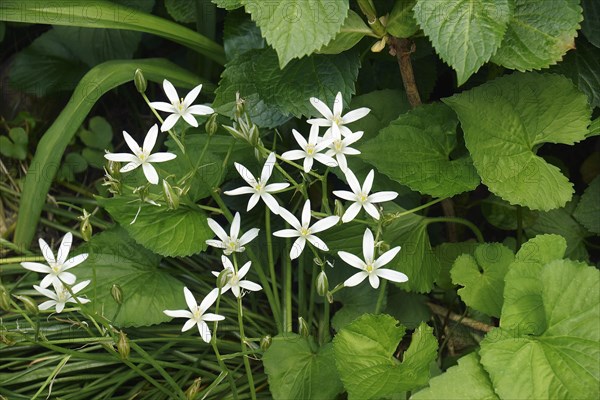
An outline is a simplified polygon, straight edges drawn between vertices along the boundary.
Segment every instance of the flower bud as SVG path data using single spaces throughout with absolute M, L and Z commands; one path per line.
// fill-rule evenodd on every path
M 127 359 L 129 355 L 130 351 L 130 346 L 129 341 L 126 334 L 122 331 L 119 331 L 119 338 L 117 344 L 117 349 L 119 353 L 123 359 Z
M 328 285 L 328 279 L 326 274 L 324 270 L 322 270 L 317 277 L 316 282 L 316 287 L 318 295 L 323 296 L 327 294 L 329 288 Z
M 191 400 L 195 399 L 197 395 L 200 391 L 201 383 L 201 378 L 199 377 L 194 380 L 194 381 L 186 391 L 185 393 L 186 397 L 186 399 Z
M 371 51 L 375 53 L 381 52 L 385 47 L 387 42 L 387 36 L 384 36 L 381 40 L 377 41 L 371 48 Z
M 326 297 L 327 301 L 331 304 L 332 304 L 334 300 L 333 301 L 333 296 L 331 292 L 327 292 Z
M 206 132 L 207 132 L 209 136 L 213 136 L 217 131 L 219 126 L 217 120 L 218 114 L 214 113 L 209 117 L 205 125 Z
M 222 289 L 225 285 L 229 283 L 233 275 L 233 271 L 228 268 L 224 268 L 219 274 L 217 278 L 217 288 Z
M 244 106 L 245 100 L 241 97 L 239 92 L 236 92 L 236 115 L 239 117 L 245 113 L 245 104 Z
M 31 297 L 22 295 L 15 295 L 15 297 L 21 301 L 24 305 L 25 309 L 29 314 L 33 314 L 34 315 L 38 313 L 38 306 L 37 304 Z
M 301 336 L 306 337 L 310 336 L 309 335 L 309 329 L 307 324 L 303 317 L 299 317 L 298 320 L 298 324 L 299 324 L 298 328 L 298 332 Z
M 2 286 L 0 286 L 0 309 L 4 310 L 5 311 L 9 311 L 10 309 L 10 295 L 9 295 L 7 290 Z
M 117 284 L 113 284 L 111 288 L 111 294 L 113 298 L 117 304 L 121 305 L 123 301 L 123 292 L 121 287 Z
M 82 237 L 86 242 L 90 240 L 93 232 L 92 226 L 89 220 L 89 219 L 91 215 L 84 208 L 83 212 L 83 216 L 78 217 L 82 221 L 80 225 L 80 232 L 82 236 Z
M 134 75 L 134 81 L 137 91 L 144 94 L 147 88 L 147 81 L 144 76 L 142 70 L 138 68 L 135 72 Z
M 339 199 L 335 199 L 334 204 L 334 215 L 340 217 L 340 219 L 343 215 L 345 211 L 344 207 L 342 203 Z
M 114 161 L 110 161 L 110 159 L 107 163 L 107 171 L 113 179 L 118 179 L 120 176 L 120 170 L 121 166 L 120 162 Z
M 266 335 L 268 336 L 263 337 L 260 342 L 260 348 L 264 351 L 265 351 L 271 346 L 272 342 L 272 338 L 270 335 Z
M 179 196 L 173 189 L 167 180 L 163 179 L 162 181 L 163 193 L 164 198 L 170 210 L 171 209 L 177 209 L 179 206 Z

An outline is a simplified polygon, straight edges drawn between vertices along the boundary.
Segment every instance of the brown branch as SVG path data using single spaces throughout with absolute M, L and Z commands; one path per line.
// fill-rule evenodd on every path
M 427 301 L 427 305 L 431 310 L 435 314 L 447 318 L 453 321 L 476 330 L 484 332 L 490 332 L 494 327 L 479 321 L 470 318 L 464 317 L 456 313 L 452 312 L 445 308 L 441 306 Z

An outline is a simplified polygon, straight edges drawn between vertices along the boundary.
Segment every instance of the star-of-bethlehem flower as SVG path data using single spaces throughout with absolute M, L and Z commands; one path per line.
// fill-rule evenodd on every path
M 336 167 L 337 163 L 330 155 L 319 153 L 330 145 L 333 139 L 334 138 L 326 139 L 318 137 L 319 127 L 318 125 L 312 125 L 310 131 L 308 141 L 297 131 L 293 128 L 292 132 L 297 142 L 300 146 L 302 150 L 293 150 L 283 153 L 281 157 L 287 160 L 295 160 L 304 159 L 303 164 L 305 174 L 311 171 L 314 161 L 315 160 L 329 167 Z
M 238 237 L 240 229 L 240 214 L 236 212 L 230 228 L 230 234 L 228 235 L 220 225 L 214 220 L 208 217 L 207 221 L 210 227 L 220 240 L 206 240 L 206 244 L 215 247 L 223 249 L 224 255 L 229 255 L 235 252 L 243 252 L 245 249 L 244 245 L 248 243 L 258 236 L 259 230 L 258 228 L 253 228 L 244 234 L 239 239 Z
M 40 283 L 40 288 L 47 288 L 52 283 L 59 285 L 63 282 L 69 285 L 75 284 L 76 276 L 67 270 L 79 265 L 87 259 L 88 254 L 80 254 L 70 259 L 67 259 L 73 240 L 73 235 L 69 232 L 63 238 L 59 247 L 56 259 L 49 245 L 43 239 L 39 238 L 39 245 L 43 255 L 48 265 L 35 262 L 22 262 L 21 265 L 28 270 L 47 274 Z
M 221 289 L 221 295 L 231 289 L 235 297 L 239 298 L 243 289 L 251 291 L 258 291 L 262 289 L 260 285 L 248 280 L 242 280 L 248 272 L 251 265 L 251 261 L 249 261 L 240 268 L 236 274 L 232 262 L 227 257 L 223 256 L 221 257 L 224 269 L 229 269 L 231 273 L 229 280 Z M 220 272 L 212 271 L 212 274 L 218 278 Z
M 324 135 L 327 139 L 332 134 L 334 139 L 343 136 L 347 136 L 352 134 L 352 131 L 347 127 L 345 125 L 358 120 L 367 115 L 370 111 L 370 109 L 365 107 L 354 110 L 351 111 L 342 116 L 343 104 L 341 92 L 338 92 L 333 107 L 333 111 L 320 100 L 314 97 L 310 99 L 313 106 L 324 118 L 314 118 L 307 121 L 309 123 L 328 128 Z
M 168 161 L 177 158 L 175 154 L 167 152 L 162 152 L 150 154 L 156 143 L 158 132 L 158 128 L 155 123 L 148 132 L 141 147 L 138 144 L 126 131 L 123 131 L 123 135 L 126 142 L 133 154 L 125 153 L 107 153 L 104 157 L 110 161 L 123 162 L 128 163 L 120 169 L 120 172 L 128 172 L 133 170 L 141 165 L 146 179 L 152 184 L 158 184 L 159 180 L 158 174 L 152 163 L 156 163 Z
M 218 289 L 213 289 L 202 301 L 198 306 L 194 295 L 184 286 L 184 294 L 189 310 L 165 310 L 163 311 L 167 316 L 175 318 L 188 318 L 183 327 L 182 328 L 182 333 L 190 329 L 196 324 L 203 340 L 208 343 L 211 339 L 211 333 L 206 321 L 210 322 L 223 320 L 226 318 L 220 315 L 206 312 L 214 303 L 218 296 Z
M 37 307 L 41 310 L 46 310 L 55 306 L 56 313 L 61 313 L 64 309 L 67 303 L 83 304 L 88 303 L 92 300 L 80 297 L 73 298 L 73 296 L 63 284 L 59 282 L 52 282 L 54 289 L 54 291 L 35 285 L 33 286 L 36 291 L 45 296 L 51 299 L 42 303 Z M 75 295 L 89 285 L 90 279 L 79 283 L 71 287 L 71 291 Z
M 346 169 L 345 176 L 352 191 L 332 191 L 336 196 L 345 200 L 354 202 L 345 212 L 342 217 L 342 222 L 346 223 L 353 220 L 363 207 L 371 216 L 377 220 L 379 219 L 379 213 L 377 209 L 373 204 L 393 200 L 399 195 L 395 192 L 391 191 L 386 191 L 369 194 L 372 187 L 374 176 L 374 170 L 370 171 L 361 187 L 354 173 L 350 169 Z
M 375 259 L 374 254 L 375 245 L 372 232 L 367 227 L 363 237 L 363 252 L 364 260 L 350 253 L 343 251 L 337 252 L 341 259 L 353 267 L 360 269 L 361 271 L 350 277 L 344 282 L 344 286 L 351 287 L 358 285 L 368 277 L 372 287 L 376 289 L 379 288 L 380 278 L 386 279 L 395 282 L 406 282 L 409 278 L 403 273 L 389 269 L 380 268 L 387 264 L 397 255 L 400 250 L 400 246 L 395 247 L 382 254 L 379 258 Z
M 274 214 L 279 214 L 280 207 L 276 199 L 270 193 L 282 190 L 288 187 L 290 183 L 282 183 L 266 184 L 272 173 L 275 163 L 276 158 L 275 153 L 270 153 L 262 169 L 260 179 L 257 180 L 251 172 L 245 167 L 238 163 L 234 163 L 235 167 L 240 175 L 250 186 L 242 187 L 232 190 L 224 192 L 227 195 L 233 195 L 252 194 L 248 202 L 247 211 L 251 210 L 261 198 Z
M 273 233 L 274 236 L 283 237 L 297 237 L 290 251 L 290 258 L 294 259 L 300 256 L 305 247 L 306 241 L 308 241 L 317 248 L 324 251 L 329 250 L 325 242 L 313 234 L 331 228 L 339 222 L 339 216 L 330 216 L 316 222 L 311 226 L 309 226 L 311 217 L 310 200 L 306 200 L 302 212 L 302 223 L 292 214 L 282 207 L 280 211 L 280 216 L 286 220 L 293 228 L 280 230 Z
M 180 98 L 174 86 L 166 79 L 163 82 L 163 88 L 170 102 L 171 103 L 161 102 L 151 102 L 150 105 L 154 108 L 158 110 L 171 113 L 164 121 L 161 127 L 161 131 L 164 132 L 172 128 L 181 117 L 190 125 L 194 127 L 198 127 L 198 123 L 193 115 L 209 115 L 215 113 L 211 107 L 203 105 L 190 105 L 195 101 L 201 90 L 202 85 L 198 85 L 183 98 Z
M 359 150 L 349 147 L 352 144 L 361 139 L 363 135 L 363 131 L 359 131 L 354 133 L 343 138 L 338 138 L 332 141 L 329 146 L 329 150 L 325 154 L 331 157 L 335 156 L 338 164 L 341 170 L 345 173 L 348 168 L 347 164 L 346 155 L 356 155 L 361 154 Z

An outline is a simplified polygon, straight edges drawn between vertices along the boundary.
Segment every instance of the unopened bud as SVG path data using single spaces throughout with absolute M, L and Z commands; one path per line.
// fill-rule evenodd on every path
M 327 294 L 329 288 L 328 285 L 328 279 L 326 273 L 322 270 L 317 277 L 316 282 L 316 287 L 318 295 L 323 296 Z
M 240 95 L 238 91 L 236 94 L 236 113 L 238 117 L 239 117 L 244 114 L 245 110 L 245 104 L 244 106 L 245 101 L 244 100 Z
M 385 36 L 380 40 L 376 42 L 376 43 L 372 45 L 371 50 L 372 52 L 376 53 L 380 52 L 385 48 L 387 41 L 387 36 Z
M 15 295 L 15 297 L 21 301 L 24 305 L 26 311 L 30 314 L 34 314 L 34 315 L 38 313 L 38 306 L 37 304 L 31 297 L 22 295 Z
M 199 377 L 194 380 L 194 381 L 186 391 L 185 393 L 187 400 L 191 400 L 195 399 L 197 395 L 200 391 L 201 383 L 201 378 Z
M 260 342 L 260 348 L 264 351 L 265 351 L 271 346 L 272 342 L 272 338 L 270 335 L 266 335 L 268 336 L 263 337 Z
M 120 355 L 123 359 L 127 359 L 129 355 L 130 351 L 130 346 L 129 341 L 126 334 L 123 331 L 119 331 L 119 338 L 117 344 L 117 349 Z
M 106 166 L 107 171 L 110 175 L 112 178 L 117 179 L 120 177 L 120 172 L 121 166 L 120 162 L 114 161 L 110 161 L 110 159 L 107 163 L 107 168 Z
M 333 296 L 331 292 L 327 292 L 326 297 L 327 301 L 331 304 L 333 303 Z
M 209 117 L 205 125 L 206 132 L 207 132 L 209 136 L 213 136 L 217 131 L 219 126 L 217 120 L 218 114 L 214 113 Z
M 334 206 L 334 215 L 340 217 L 340 218 L 344 215 L 345 211 L 344 207 L 342 203 L 339 199 L 335 199 Z
M 163 179 L 162 183 L 163 191 L 163 195 L 166 202 L 170 210 L 171 209 L 177 209 L 179 206 L 179 196 L 173 189 L 167 180 Z
M 91 215 L 84 209 L 84 211 L 83 209 L 84 214 L 82 217 L 78 217 L 81 219 L 80 230 L 82 237 L 86 242 L 90 240 L 93 232 L 93 229 L 89 219 Z
M 301 336 L 306 337 L 310 336 L 309 335 L 309 329 L 307 324 L 303 317 L 299 317 L 298 320 L 298 324 L 299 324 L 298 328 L 298 332 Z
M 249 142 L 253 147 L 257 147 L 260 143 L 260 139 L 259 130 L 257 126 L 253 124 L 250 129 L 248 134 Z
M 378 247 L 380 253 L 382 254 L 390 250 L 390 245 L 387 243 L 383 241 L 379 241 L 376 245 L 376 247 Z
M 4 310 L 5 311 L 9 311 L 10 309 L 10 297 L 7 290 L 2 286 L 0 286 L 0 309 Z
M 134 75 L 134 81 L 137 91 L 144 94 L 147 88 L 147 81 L 143 74 L 142 70 L 138 68 L 135 72 Z
M 113 298 L 117 304 L 121 305 L 123 301 L 123 292 L 121 287 L 117 284 L 113 284 L 111 288 L 111 294 Z
M 231 278 L 233 275 L 233 271 L 229 268 L 224 268 L 219 274 L 217 278 L 217 288 L 221 289 L 230 282 Z

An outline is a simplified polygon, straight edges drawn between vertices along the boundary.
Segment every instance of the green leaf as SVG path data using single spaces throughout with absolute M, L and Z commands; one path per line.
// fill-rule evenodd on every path
M 435 282 L 436 285 L 444 289 L 451 289 L 455 286 L 452 282 L 450 274 L 450 271 L 455 261 L 460 255 L 465 254 L 473 255 L 478 245 L 476 242 L 460 242 L 456 243 L 446 242 L 437 246 L 433 249 L 435 257 L 439 260 L 441 266 L 439 275 Z
M 415 16 L 419 24 L 432 43 L 440 57 L 452 67 L 457 73 L 458 85 L 461 85 L 496 53 L 506 32 L 511 12 L 509 0 L 454 0 L 440 1 L 418 0 L 414 10 Z
M 417 0 L 397 0 L 387 20 L 386 27 L 386 31 L 392 35 L 399 38 L 407 38 L 415 34 L 419 29 L 413 13 L 413 8 L 417 2 Z
M 582 3 L 584 19 L 582 23 L 582 30 L 587 39 L 591 43 L 595 46 L 600 48 L 600 5 L 597 1 L 593 0 L 582 0 L 581 5 Z
M 196 0 L 165 0 L 165 6 L 167 11 L 172 18 L 176 21 L 182 23 L 196 23 Z
M 212 0 L 210 1 L 218 6 L 218 7 L 223 8 L 227 10 L 234 10 L 238 8 L 242 7 L 241 0 Z
M 590 122 L 591 112 L 585 95 L 577 90 L 567 78 L 556 75 L 544 75 L 533 73 L 505 76 L 444 100 L 458 115 L 465 134 L 465 141 L 479 175 L 490 191 L 512 204 L 519 204 L 535 210 L 548 210 L 564 206 L 573 194 L 573 186 L 558 168 L 548 163 L 534 153 L 544 143 L 572 144 L 584 139 Z
M 514 255 L 511 250 L 499 243 L 487 243 L 479 245 L 476 249 L 473 256 L 466 254 L 459 256 L 456 260 L 451 270 L 452 283 L 463 286 L 458 292 L 462 300 L 470 307 L 491 316 L 500 317 L 503 302 L 504 278 L 510 264 L 514 259 Z
M 587 138 L 595 136 L 600 136 L 600 118 L 595 118 L 591 123 L 589 127 L 588 132 L 586 135 L 586 139 Z
M 75 174 L 83 172 L 88 168 L 88 164 L 85 158 L 80 154 L 76 152 L 71 152 L 66 155 L 58 172 L 58 179 L 62 179 L 70 182 L 75 180 Z
M 360 62 L 357 53 L 347 52 L 336 55 L 316 55 L 291 62 L 281 71 L 278 66 L 276 54 L 270 49 L 248 51 L 228 62 L 222 75 L 213 105 L 218 112 L 231 117 L 235 109 L 236 91 L 246 100 L 246 105 L 253 122 L 262 127 L 276 127 L 289 119 L 290 113 L 296 117 L 307 116 L 314 116 L 317 112 L 307 100 L 311 97 L 316 97 L 328 104 L 332 104 L 338 91 L 341 91 L 344 99 L 348 100 L 354 92 L 354 82 L 357 76 Z
M 323 399 L 335 399 L 338 393 L 342 392 L 343 387 L 334 363 L 333 345 L 329 343 L 318 348 L 311 337 L 307 338 L 291 333 L 275 336 L 271 345 L 263 355 L 262 359 L 269 382 L 269 388 L 274 399 Z
M 114 61 L 105 63 L 91 69 L 80 82 L 67 105 L 41 138 L 32 162 L 33 167 L 38 165 L 40 169 L 30 168 L 28 176 L 25 181 L 19 209 L 19 216 L 15 233 L 15 242 L 27 249 L 32 240 L 41 211 L 58 165 L 65 149 L 99 97 L 109 90 L 122 84 L 133 80 L 134 71 L 138 68 L 143 69 L 146 79 L 156 82 L 160 82 L 164 79 L 168 79 L 176 85 L 188 87 L 194 87 L 201 80 L 195 75 L 165 60 Z M 0 15 L 5 3 L 0 2 Z
M 159 267 L 160 257 L 135 243 L 123 229 L 115 228 L 94 236 L 91 241 L 82 251 L 89 253 L 88 261 L 77 267 L 76 273 L 79 281 L 89 279 L 93 281 L 84 292 L 92 301 L 88 306 L 92 311 L 109 319 L 114 326 L 122 327 L 154 325 L 171 319 L 162 312 L 166 309 L 179 309 L 186 308 L 182 294 L 183 284 Z M 111 289 L 115 284 L 120 286 L 123 294 L 123 301 L 120 307 L 111 295 Z
M 171 21 L 123 5 L 101 0 L 96 0 L 93 5 L 94 16 L 90 16 L 90 6 L 86 3 L 57 2 L 45 4 L 43 10 L 44 20 L 56 25 L 77 26 L 91 28 L 105 28 L 143 32 L 160 36 L 185 46 L 213 60 L 221 65 L 225 64 L 225 58 L 223 48 L 213 41 L 192 30 Z M 23 0 L 18 2 L 0 2 L 0 20 L 17 22 L 40 23 L 39 1 L 35 0 Z
M 266 45 L 259 29 L 254 22 L 250 20 L 249 16 L 241 11 L 228 13 L 225 19 L 224 34 L 224 48 L 227 59 L 230 60 L 252 49 L 263 49 Z
M 347 16 L 349 7 L 348 0 L 338 0 L 334 2 L 323 0 L 281 0 L 276 2 L 266 3 L 260 0 L 242 0 L 246 10 L 259 27 L 268 44 L 277 51 L 280 69 L 284 67 L 293 59 L 309 55 L 318 50 L 332 40 L 340 30 Z
M 598 361 L 600 355 L 598 321 L 600 317 L 600 299 L 599 270 L 570 260 L 555 260 L 541 267 L 534 264 L 513 265 L 506 277 L 506 287 L 505 304 L 521 310 L 522 314 L 529 314 L 529 318 L 510 324 L 503 323 L 504 311 L 501 320 L 503 328 L 492 331 L 481 344 L 481 362 L 491 377 L 496 393 L 502 398 L 561 398 L 594 399 L 600 397 L 600 365 Z
M 88 164 L 93 167 L 102 170 L 106 163 L 106 159 L 104 158 L 105 152 L 100 150 L 89 148 L 85 148 L 81 150 L 81 154 Z
M 389 314 L 395 318 L 408 329 L 416 329 L 421 323 L 429 321 L 431 317 L 431 311 L 427 304 L 428 298 L 424 295 L 409 293 L 392 285 L 388 285 L 387 288 L 388 293 L 387 298 L 387 304 L 383 311 Z M 370 292 L 377 293 L 375 290 Z
M 480 363 L 479 357 L 477 353 L 471 353 L 458 360 L 458 365 L 449 368 L 446 372 L 439 376 L 432 378 L 429 383 L 429 387 L 411 396 L 411 400 L 428 400 L 451 399 L 474 400 L 496 400 L 498 399 L 488 375 Z
M 337 54 L 352 48 L 365 36 L 373 36 L 374 34 L 370 28 L 365 23 L 360 15 L 349 9 L 348 15 L 339 33 L 328 43 L 325 46 L 318 50 L 318 53 L 323 54 Z
M 437 357 L 437 341 L 432 334 L 432 328 L 422 323 L 413 334 L 410 345 L 404 354 L 402 363 L 394 357 L 398 344 L 404 335 L 405 329 L 402 325 L 397 326 L 398 322 L 391 316 L 383 314 L 376 315 L 370 314 L 365 314 L 347 326 L 337 334 L 333 341 L 336 364 L 341 378 L 348 393 L 350 400 L 359 399 L 377 399 L 388 396 L 398 392 L 411 390 L 426 383 L 429 378 L 429 364 Z
M 475 189 L 479 183 L 479 178 L 468 155 L 452 160 L 451 154 L 458 146 L 456 131 L 458 123 L 455 115 L 449 107 L 439 103 L 422 106 L 403 115 L 386 127 L 373 139 L 361 145 L 362 159 L 377 167 L 378 171 L 392 179 L 422 193 L 438 197 L 450 197 L 463 192 Z
M 22 51 L 16 55 L 14 62 L 11 68 L 9 77 L 12 85 L 21 90 L 37 96 L 44 96 L 51 93 L 73 89 L 87 69 L 86 65 L 80 61 L 77 55 L 67 46 L 63 42 L 54 28 L 41 35 Z
M 579 221 L 587 229 L 591 232 L 598 234 L 600 234 L 600 176 L 597 176 L 589 185 L 582 196 L 573 215 L 577 221 Z
M 600 50 L 582 39 L 577 41 L 577 49 L 568 53 L 562 62 L 552 69 L 570 78 L 576 84 L 578 88 L 588 96 L 591 107 L 600 107 Z
M 481 210 L 484 216 L 489 223 L 498 229 L 515 231 L 518 227 L 517 218 L 517 206 L 514 206 L 494 195 L 490 195 L 487 199 L 483 200 L 481 204 Z M 537 219 L 538 214 L 526 208 L 522 207 L 521 210 L 522 224 L 522 228 L 527 228 L 533 225 Z
M 542 0 L 514 0 L 514 9 L 503 41 L 496 54 L 492 57 L 492 61 L 507 68 L 523 71 L 545 68 L 561 60 L 564 54 L 569 50 L 574 48 L 574 41 L 582 19 L 582 10 L 577 0 L 554 0 L 550 1 Z
M 214 236 L 207 223 L 207 217 L 200 209 L 181 205 L 178 209 L 170 210 L 164 204 L 160 207 L 146 203 L 141 203 L 138 197 L 129 197 L 100 198 L 96 199 L 128 233 L 138 243 L 150 250 L 161 255 L 173 257 L 180 256 L 188 256 L 205 250 L 207 246 L 204 242 Z M 135 218 L 138 213 L 135 223 L 131 223 Z
M 546 212 L 539 212 L 535 223 L 525 230 L 527 236 L 532 237 L 541 234 L 558 234 L 565 238 L 567 242 L 567 250 L 565 256 L 572 259 L 586 261 L 589 257 L 584 241 L 584 239 L 590 235 L 578 221 L 574 218 L 573 212 L 577 203 L 574 199 L 563 208 L 553 210 Z
M 88 126 L 89 130 L 82 129 L 79 133 L 79 136 L 85 145 L 93 149 L 102 150 L 108 149 L 111 143 L 113 135 L 112 128 L 106 119 L 99 116 L 97 116 L 90 119 Z
M 27 155 L 27 151 L 28 137 L 27 132 L 23 128 L 17 127 L 9 130 L 8 137 L 4 136 L 0 137 L 0 154 L 20 160 L 25 160 Z
M 334 315 L 331 322 L 333 328 L 337 331 L 339 331 L 356 319 L 362 315 L 369 312 L 374 312 L 378 301 L 379 291 L 375 290 L 368 284 L 362 284 L 351 289 L 341 291 L 335 295 L 335 300 L 340 302 L 344 305 Z M 347 273 L 346 278 L 351 276 L 353 272 L 345 266 L 334 269 L 334 273 L 343 268 L 345 274 Z M 329 282 L 332 288 L 336 282 L 332 278 Z M 353 254 L 362 254 L 362 250 Z M 382 304 L 384 308 L 386 303 Z M 342 283 L 344 280 L 340 280 Z

